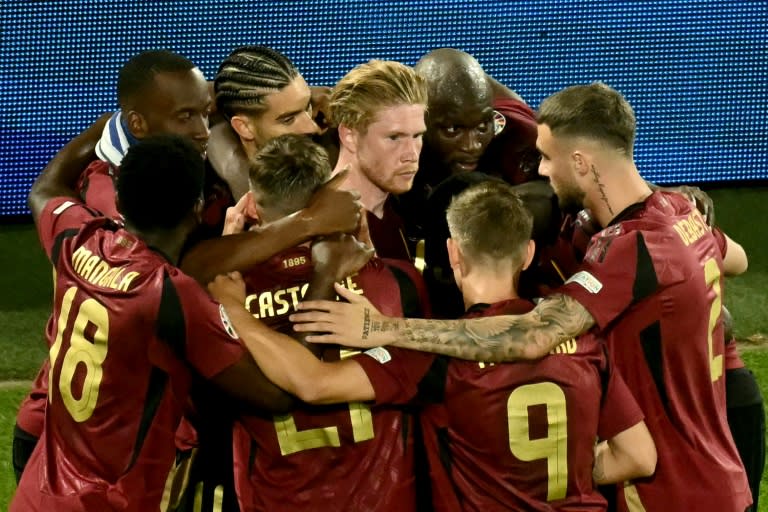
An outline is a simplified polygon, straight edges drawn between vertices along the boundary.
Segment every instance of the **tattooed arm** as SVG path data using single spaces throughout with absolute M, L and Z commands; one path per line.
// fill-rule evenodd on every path
M 495 362 L 541 358 L 559 344 L 590 329 L 595 323 L 590 313 L 575 300 L 561 294 L 555 294 L 542 300 L 531 312 L 521 315 L 512 315 L 460 320 L 431 320 L 390 318 L 380 314 L 366 299 L 337 286 L 335 291 L 350 302 L 309 301 L 298 305 L 302 312 L 291 315 L 295 330 L 302 332 L 321 332 L 326 334 L 307 336 L 306 341 L 320 343 L 336 343 L 365 348 L 390 344 L 400 347 L 446 355 L 462 359 Z

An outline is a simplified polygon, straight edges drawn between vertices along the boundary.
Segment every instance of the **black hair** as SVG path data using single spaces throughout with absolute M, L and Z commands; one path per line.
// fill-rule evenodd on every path
M 140 230 L 171 229 L 177 227 L 202 196 L 205 170 L 200 150 L 189 139 L 174 135 L 160 135 L 146 138 L 130 146 L 121 164 L 116 186 L 120 209 L 127 223 Z
M 117 92 L 118 102 L 121 108 L 130 108 L 129 103 L 142 95 L 146 89 L 153 86 L 155 74 L 166 72 L 181 72 L 188 71 L 196 67 L 189 59 L 168 50 L 150 50 L 139 53 L 127 61 L 118 73 Z
M 275 50 L 261 46 L 244 46 L 234 50 L 220 65 L 214 82 L 217 109 L 228 119 L 240 112 L 257 113 L 264 109 L 264 98 L 268 95 L 284 88 L 299 74 L 297 68 L 286 56 Z

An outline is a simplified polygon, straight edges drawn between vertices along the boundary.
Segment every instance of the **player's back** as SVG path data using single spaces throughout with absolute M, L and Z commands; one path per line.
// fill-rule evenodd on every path
M 593 237 L 582 268 L 593 276 L 586 289 L 573 283 L 565 286 L 589 310 L 608 341 L 610 350 L 618 368 L 644 412 L 647 424 L 657 446 L 659 459 L 655 475 L 625 489 L 620 505 L 626 507 L 626 500 L 638 500 L 647 507 L 694 508 L 698 510 L 744 510 L 748 504 L 749 494 L 745 474 L 726 422 L 724 378 L 724 337 L 721 316 L 723 287 L 722 264 L 725 242 L 719 234 L 709 229 L 700 214 L 681 195 L 656 192 L 644 202 L 630 209 L 612 225 Z
M 593 448 L 597 435 L 607 438 L 639 422 L 642 416 L 622 382 L 609 371 L 604 344 L 593 336 L 586 336 L 559 345 L 548 357 L 538 361 L 501 364 L 480 363 L 450 359 L 446 368 L 444 401 L 447 417 L 447 435 L 443 436 L 443 452 L 462 510 L 605 510 L 606 502 L 594 487 L 592 478 Z M 466 317 L 524 313 L 533 307 L 529 302 L 518 299 L 470 309 Z
M 173 281 L 188 279 L 169 264 L 164 256 L 148 248 L 142 241 L 107 219 L 96 218 L 76 229 L 60 230 L 54 242 L 41 232 L 41 238 L 56 268 L 53 324 L 48 340 L 50 348 L 49 397 L 43 434 L 24 474 L 14 504 L 18 509 L 63 510 L 96 509 L 145 510 L 158 506 L 164 482 L 175 454 L 174 435 L 186 396 L 189 373 L 173 349 L 183 350 L 184 324 L 177 325 L 178 300 Z M 61 210 L 83 208 L 70 203 L 62 203 Z
M 246 511 L 267 510 L 311 510 L 402 511 L 415 510 L 416 501 L 413 464 L 413 416 L 403 409 L 394 407 L 372 407 L 362 402 L 327 406 L 302 405 L 287 415 L 268 417 L 247 416 L 240 419 L 234 433 L 236 486 L 242 509 Z M 247 285 L 247 306 L 250 311 L 274 328 L 284 328 L 289 325 L 287 318 L 303 295 L 312 274 L 311 254 L 308 247 L 297 247 L 281 254 L 244 275 Z M 425 307 L 425 291 L 416 270 L 408 263 L 374 258 L 359 273 L 344 280 L 344 286 L 368 297 L 377 307 L 391 315 L 403 316 L 404 310 L 415 316 L 430 313 L 417 308 Z M 326 358 L 347 357 L 356 352 L 335 349 L 324 352 Z

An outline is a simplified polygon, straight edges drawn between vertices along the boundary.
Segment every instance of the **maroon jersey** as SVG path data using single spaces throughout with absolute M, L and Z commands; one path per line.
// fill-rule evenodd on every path
M 722 262 L 723 243 L 686 199 L 676 194 L 655 191 L 650 197 L 624 211 L 605 229 L 593 237 L 581 267 L 559 291 L 572 297 L 588 309 L 608 343 L 616 364 L 641 407 L 658 450 L 658 462 L 655 475 L 623 489 L 625 498 L 619 500 L 621 507 L 631 509 L 639 503 L 649 510 L 743 511 L 751 501 L 745 474 L 726 422 L 723 370 L 724 338 L 721 309 L 723 287 Z
M 97 160 L 89 165 L 80 177 L 78 184 L 78 190 L 84 201 L 91 207 L 105 215 L 114 219 L 121 219 L 121 215 L 117 212 L 115 199 L 116 195 L 113 180 L 113 168 L 108 162 Z M 21 403 L 17 416 L 17 425 L 24 431 L 37 437 L 42 434 L 46 401 L 48 393 L 48 379 L 49 363 L 46 359 L 32 384 L 32 388 L 29 394 Z M 54 324 L 52 316 L 48 321 L 46 329 L 50 330 Z
M 432 484 L 438 510 L 597 510 L 605 508 L 605 501 L 593 486 L 592 475 L 594 441 L 596 437 L 608 439 L 641 421 L 643 415 L 620 376 L 609 369 L 604 344 L 588 335 L 561 345 L 541 361 L 494 365 L 440 357 L 436 359 L 428 376 L 416 386 L 413 380 L 421 378 L 403 359 L 397 364 L 377 358 L 360 356 L 356 359 L 366 371 L 377 393 L 377 398 L 397 403 L 412 398 L 417 387 L 443 401 L 444 410 L 427 408 L 425 424 L 439 430 L 425 433 L 426 439 L 435 438 L 437 442 L 427 443 L 431 470 L 442 467 L 450 476 L 451 486 Z M 529 301 L 517 299 L 471 308 L 465 318 L 525 313 L 534 307 Z M 482 420 L 473 412 L 482 410 Z
M 725 350 L 725 369 L 730 370 L 744 368 L 745 364 L 741 358 L 738 350 L 736 340 L 734 339 L 726 343 Z
M 537 127 L 534 111 L 524 102 L 510 98 L 494 98 L 493 107 L 502 117 L 495 120 L 498 132 L 485 151 L 478 165 L 478 171 L 503 178 L 506 182 L 515 185 L 539 178 L 537 171 L 537 163 L 535 145 L 537 134 Z
M 565 214 L 561 220 L 557 238 L 550 244 L 543 244 L 537 245 L 536 258 L 533 264 L 522 273 L 520 287 L 525 289 L 525 296 L 540 297 L 547 295 L 554 289 L 560 286 L 577 270 L 583 259 L 591 238 L 600 228 L 588 210 L 582 210 L 575 214 Z
M 413 417 L 402 409 L 390 407 L 372 407 L 361 402 L 328 406 L 302 406 L 291 414 L 265 418 L 253 416 L 241 418 L 234 430 L 235 484 L 242 511 L 298 510 L 305 511 L 351 510 L 358 511 L 414 511 L 416 506 L 413 461 Z M 310 248 L 298 247 L 282 253 L 245 274 L 247 298 L 246 306 L 253 314 L 274 328 L 285 328 L 288 316 L 305 293 L 312 271 Z M 379 309 L 389 315 L 429 315 L 425 289 L 417 271 L 408 262 L 374 258 L 357 274 L 343 281 L 346 287 L 366 296 Z M 341 351 L 342 358 L 352 351 Z
M 67 198 L 56 198 L 48 202 L 37 224 L 41 242 L 56 270 L 53 327 L 48 333 L 50 352 L 49 390 L 43 434 L 25 470 L 10 510 L 44 510 L 158 510 L 165 482 L 175 456 L 174 435 L 187 398 L 192 369 L 209 379 L 242 358 L 244 352 L 222 309 L 195 282 L 129 232 L 81 204 Z
M 406 241 L 404 224 L 402 219 L 394 207 L 395 200 L 390 194 L 384 204 L 383 215 L 381 219 L 372 213 L 366 211 L 371 240 L 376 250 L 376 254 L 382 258 L 398 259 L 409 261 L 413 259 Z
M 81 175 L 78 182 L 78 191 L 84 202 L 89 206 L 97 210 L 106 216 L 115 219 L 123 218 L 117 209 L 116 202 L 116 192 L 114 181 L 116 175 L 117 169 L 107 162 L 100 160 L 96 160 L 91 163 Z

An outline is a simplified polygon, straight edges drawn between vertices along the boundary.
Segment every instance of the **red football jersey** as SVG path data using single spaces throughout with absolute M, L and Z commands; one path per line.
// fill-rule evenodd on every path
M 559 291 L 579 301 L 595 318 L 598 328 L 608 341 L 612 357 L 642 409 L 658 449 L 658 462 L 655 475 L 625 489 L 619 505 L 624 509 L 632 509 L 639 502 L 648 510 L 743 511 L 751 501 L 746 477 L 726 421 L 724 374 L 724 337 L 721 311 L 723 287 L 722 264 L 723 241 L 720 234 L 709 229 L 700 215 L 687 200 L 678 194 L 655 192 L 646 201 L 632 206 L 618 216 L 611 225 L 593 237 L 581 267 Z
M 410 362 L 393 352 L 391 358 L 357 356 L 357 360 L 366 371 L 377 393 L 377 404 L 382 400 L 398 403 L 412 399 L 419 387 L 421 399 L 442 401 L 444 409 L 428 406 L 423 423 L 432 431 L 425 431 L 431 473 L 446 471 L 450 479 L 432 481 L 436 509 L 444 510 L 592 510 L 605 508 L 605 502 L 592 483 L 593 448 L 596 437 L 607 439 L 642 421 L 642 414 L 620 376 L 609 368 L 604 344 L 589 335 L 558 346 L 549 357 L 538 361 L 495 365 L 441 357 L 436 359 L 428 375 L 423 380 Z M 484 307 L 472 307 L 466 317 L 523 314 L 534 307 L 529 301 L 515 299 Z
M 363 511 L 407 511 L 416 509 L 413 461 L 413 416 L 403 409 L 390 407 L 374 407 L 362 402 L 329 406 L 302 406 L 291 414 L 269 418 L 250 416 L 241 418 L 234 430 L 235 484 L 242 511 L 298 510 L 305 511 L 348 510 Z M 245 273 L 247 299 L 246 306 L 253 314 L 274 328 L 285 328 L 289 315 L 303 296 L 312 273 L 310 248 L 298 247 L 281 254 Z M 388 315 L 402 316 L 405 311 L 414 316 L 430 316 L 425 291 L 419 273 L 407 262 L 374 258 L 358 274 L 346 279 L 343 284 L 348 288 L 365 295 L 371 302 Z M 341 358 L 350 355 L 352 351 L 341 351 Z
M 377 257 L 395 259 L 409 261 L 413 260 L 406 240 L 403 220 L 394 207 L 394 198 L 390 195 L 385 202 L 384 207 L 383 215 L 381 219 L 372 213 L 366 211 L 368 224 L 371 240 L 376 250 Z
M 174 436 L 186 401 L 191 377 L 190 366 L 205 378 L 211 378 L 244 356 L 244 351 L 222 308 L 195 282 L 129 232 L 70 198 L 57 198 L 48 202 L 37 224 L 41 242 L 56 270 L 53 327 L 48 333 L 50 352 L 49 390 L 43 434 L 25 470 L 11 510 L 157 510 L 166 480 L 175 456 Z
M 497 128 L 502 128 L 500 132 L 495 136 L 483 154 L 478 166 L 478 171 L 503 178 L 507 182 L 514 185 L 538 179 L 535 145 L 537 134 L 537 126 L 533 109 L 524 102 L 510 98 L 494 98 L 493 107 L 503 118 L 495 120 Z

